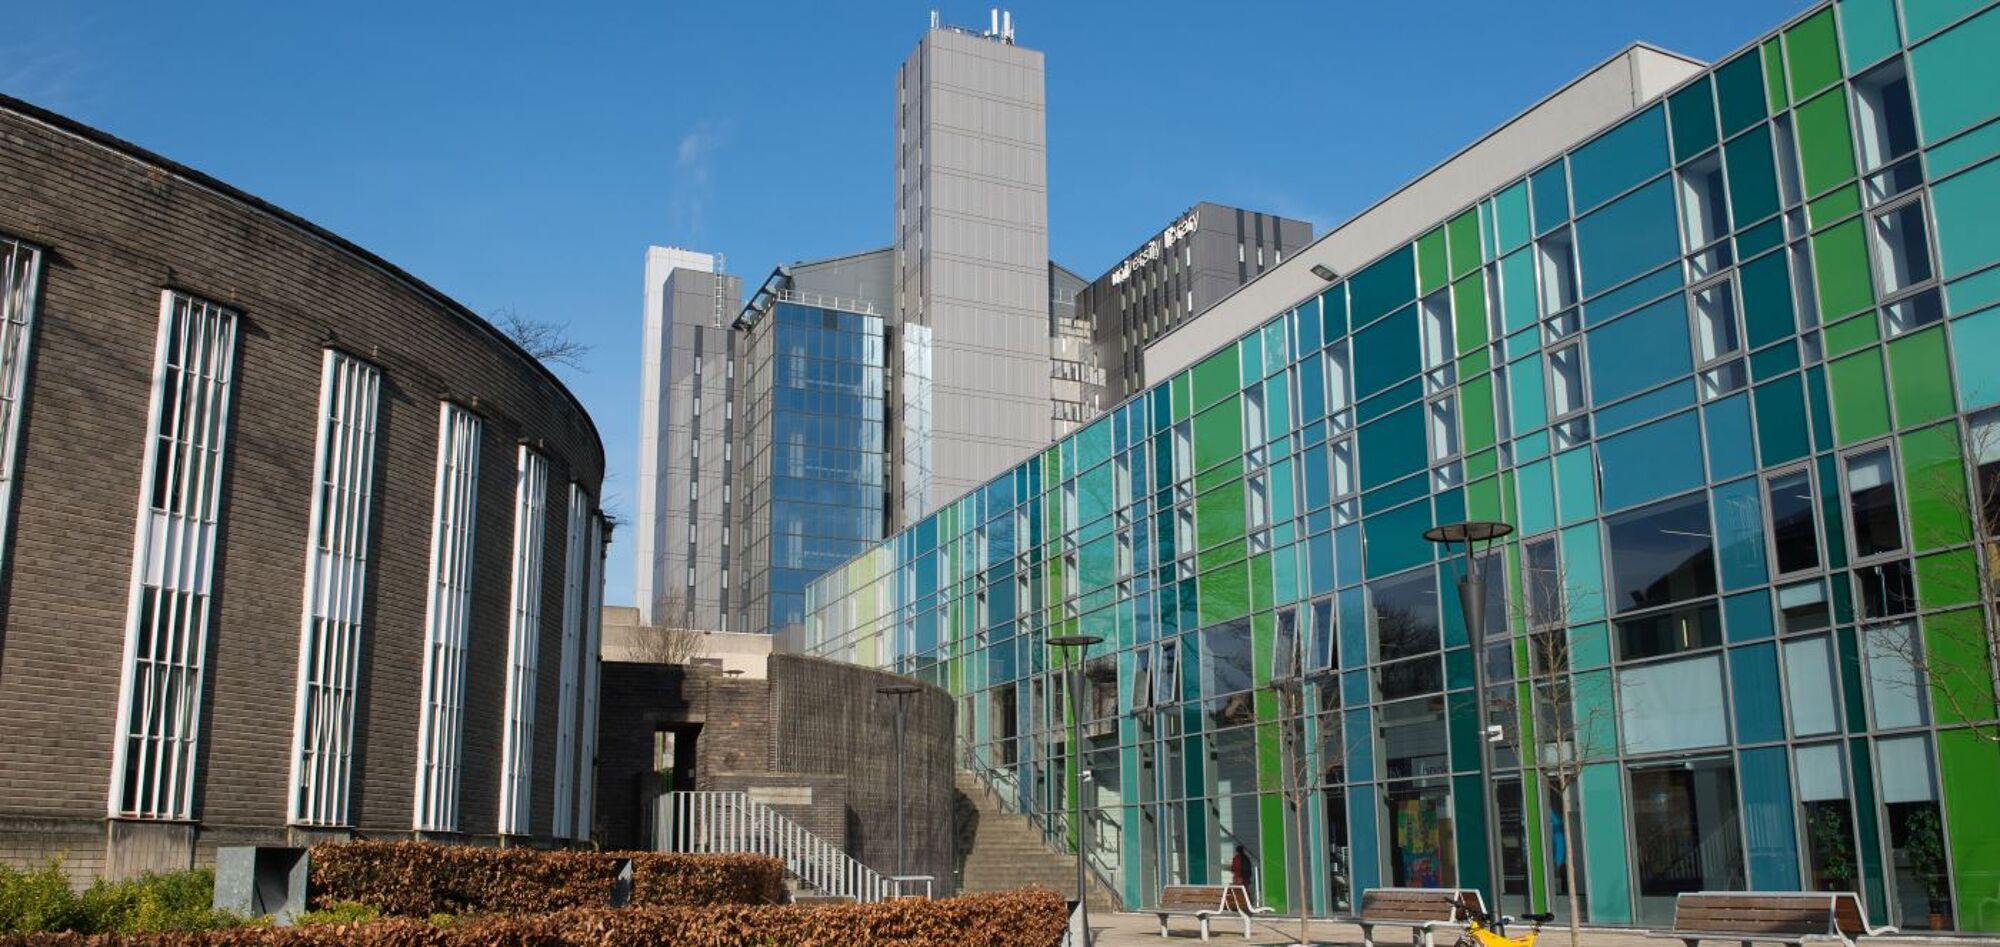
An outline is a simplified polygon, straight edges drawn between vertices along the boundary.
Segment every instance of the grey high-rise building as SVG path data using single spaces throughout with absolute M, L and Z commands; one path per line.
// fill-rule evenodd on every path
M 732 327 L 742 300 L 740 278 L 722 273 L 719 256 L 667 247 L 647 248 L 635 554 L 635 598 L 644 624 L 731 630 L 728 607 L 734 493 L 731 436 L 736 410 L 736 348 L 739 338 Z
M 888 324 L 888 360 L 897 388 L 888 393 L 891 522 L 905 525 L 1045 445 L 1051 436 L 1050 325 L 1043 55 L 1014 44 L 1011 19 L 997 11 L 985 32 L 939 25 L 935 19 L 897 74 L 895 296 Z
M 1118 264 L 1079 292 L 1075 318 L 1089 321 L 1096 366 L 1103 368 L 1102 404 L 1115 404 L 1145 387 L 1143 351 L 1152 340 L 1195 317 L 1311 242 L 1312 224 L 1305 222 L 1203 201 L 1181 213 Z

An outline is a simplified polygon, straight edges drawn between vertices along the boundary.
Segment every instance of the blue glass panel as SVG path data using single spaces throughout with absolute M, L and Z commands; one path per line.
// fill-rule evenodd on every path
M 1345 668 L 1360 668 L 1369 661 L 1369 655 L 1367 623 L 1369 619 L 1363 589 L 1357 586 L 1342 590 L 1339 595 L 1339 618 L 1338 623 L 1340 667 Z
M 1375 786 L 1351 786 L 1347 791 L 1348 836 L 1351 851 L 1349 861 L 1349 891 L 1362 891 L 1380 884 L 1380 849 L 1377 795 Z M 1347 733 L 1370 732 L 1364 728 L 1370 726 L 1367 711 L 1352 711 L 1347 714 Z M 1351 764 L 1348 768 L 1349 774 L 1364 773 L 1361 777 L 1350 774 L 1349 778 L 1372 778 L 1372 751 L 1369 770 L 1361 770 Z M 1357 724 L 1365 729 L 1355 731 Z M 1367 744 L 1368 740 L 1352 741 Z
M 1422 404 L 1413 404 L 1399 411 L 1361 428 L 1358 437 L 1358 447 L 1361 488 L 1365 490 L 1385 484 L 1423 469 L 1428 461 Z
M 1349 706 L 1366 705 L 1371 701 L 1370 673 L 1364 670 L 1344 673 L 1341 678 L 1342 702 Z
M 1302 474 L 1306 509 L 1314 510 L 1326 507 L 1330 501 L 1329 471 L 1326 447 L 1322 444 L 1305 449 Z
M 1592 399 L 1595 404 L 1608 403 L 1692 372 L 1692 366 L 1685 297 L 1677 294 L 1586 333 Z
M 1662 178 L 1578 220 L 1575 232 L 1579 258 L 1582 292 L 1585 299 L 1678 256 L 1680 248 L 1676 206 L 1671 178 Z
M 1666 169 L 1670 164 L 1664 107 L 1656 104 L 1572 152 L 1569 159 L 1572 191 L 1577 209 L 1584 212 Z
M 1743 392 L 1708 404 L 1704 409 L 1710 473 L 1710 478 L 1718 480 L 1750 472 L 1756 465 L 1748 395 Z
M 1597 442 L 1602 475 L 1603 506 L 1607 511 L 1620 509 L 1693 488 L 1704 481 L 1698 424 L 1694 412 L 1688 412 Z
M 1432 526 L 1430 511 L 1426 504 L 1416 503 L 1363 521 L 1366 551 L 1366 573 L 1371 577 L 1389 574 L 1429 561 L 1433 558 L 1432 544 L 1423 537 L 1423 532 Z
M 1414 375 L 1421 369 L 1422 352 L 1419 337 L 1419 322 L 1416 307 L 1411 306 L 1355 333 L 1353 337 L 1353 361 L 1356 398 L 1365 398 Z
M 1694 405 L 1696 400 L 1696 388 L 1693 379 L 1688 378 L 1595 412 L 1593 424 L 1597 434 L 1601 437 L 1665 414 Z
M 1306 424 L 1321 419 L 1326 413 L 1326 388 L 1323 359 L 1320 354 L 1316 353 L 1299 362 L 1297 373 L 1298 387 L 1300 396 L 1299 407 L 1300 424 Z
M 1748 478 L 1714 488 L 1714 513 L 1718 536 L 1718 554 L 1724 591 L 1731 591 L 1761 584 L 1767 580 L 1761 489 L 1757 479 Z
M 1331 591 L 1334 586 L 1334 553 L 1331 533 L 1323 533 L 1310 538 L 1304 546 L 1309 550 L 1310 568 L 1310 594 L 1317 595 Z
M 1415 299 L 1416 290 L 1414 245 L 1405 245 L 1353 275 L 1347 282 L 1352 324 L 1362 326 Z
M 1319 311 L 1319 302 L 1316 298 L 1301 305 L 1294 316 L 1296 338 L 1293 359 L 1296 360 L 1311 352 L 1317 351 L 1324 343 L 1321 333 L 1322 324 Z
M 1639 305 L 1656 299 L 1683 286 L 1682 267 L 1676 262 L 1584 303 L 1585 324 L 1593 326 L 1609 320 Z
M 1761 589 L 1725 597 L 1723 601 L 1723 610 L 1727 639 L 1731 642 L 1752 641 L 1771 637 L 1774 631 L 1769 590 Z
M 1787 752 L 1782 746 L 1740 752 L 1738 762 L 1745 809 L 1743 821 L 1750 887 L 1755 890 L 1794 891 L 1801 887 Z
M 1534 213 L 1534 229 L 1537 234 L 1544 233 L 1566 222 L 1570 215 L 1569 191 L 1564 163 L 1559 160 L 1534 173 L 1530 181 L 1531 194 Z

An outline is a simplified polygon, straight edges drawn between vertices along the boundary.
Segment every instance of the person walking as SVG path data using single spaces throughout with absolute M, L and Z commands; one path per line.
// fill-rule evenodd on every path
M 1255 868 L 1249 853 L 1243 845 L 1239 844 L 1235 848 L 1234 854 L 1229 864 L 1232 885 L 1241 888 L 1241 895 L 1232 893 L 1231 897 L 1248 899 L 1252 896 Z M 1247 912 L 1250 907 L 1249 902 L 1234 906 Z

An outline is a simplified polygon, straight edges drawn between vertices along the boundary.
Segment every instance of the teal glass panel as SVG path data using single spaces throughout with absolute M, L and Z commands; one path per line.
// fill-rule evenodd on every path
M 1793 375 L 1757 387 L 1752 391 L 1758 432 L 1759 459 L 1763 466 L 1776 466 L 1804 456 L 1810 451 L 1801 376 Z
M 1770 592 L 1761 589 L 1726 597 L 1723 601 L 1724 618 L 1728 639 L 1731 643 L 1765 639 L 1771 637 L 1774 631 L 1771 608 Z
M 1572 621 L 1589 621 L 1604 618 L 1602 538 L 1596 523 L 1586 523 L 1564 529 L 1560 535 L 1560 549 L 1566 584 L 1578 597 L 1570 604 L 1569 616 Z
M 1951 282 L 1945 288 L 1947 314 L 1954 316 L 1973 312 L 2000 302 L 2000 267 L 1995 267 Z M 1996 129 L 2000 129 L 2000 123 L 1995 124 Z
M 1791 341 L 1785 341 L 1753 353 L 1750 358 L 1750 365 L 1752 380 L 1760 382 L 1796 370 L 1800 365 L 1799 347 Z M 1873 316 L 1863 317 L 1872 320 Z
M 1355 410 L 1357 424 L 1365 425 L 1419 399 L 1423 393 L 1422 378 L 1413 375 L 1405 382 L 1395 385 L 1372 397 L 1361 401 Z
M 1703 482 L 1704 474 L 1700 449 L 1701 439 L 1695 412 L 1687 412 L 1598 442 L 1598 455 L 1601 466 L 1603 503 L 1606 511 L 1621 509 L 1689 489 Z
M 1264 377 L 1265 348 L 1263 344 L 1264 334 L 1259 332 L 1251 332 L 1238 341 L 1238 366 L 1240 374 L 1239 385 L 1246 388 Z M 1288 324 L 1288 318 L 1275 321 L 1275 326 L 1284 326 Z
M 1736 228 L 1740 228 L 1777 212 L 1781 208 L 1768 124 L 1759 126 L 1727 143 L 1724 150 L 1730 208 Z
M 1527 432 L 1541 428 L 1546 422 L 1546 404 L 1544 394 L 1543 361 L 1536 356 L 1510 363 L 1507 373 L 1509 402 L 1513 432 Z
M 1556 476 L 1556 495 L 1560 522 L 1566 526 L 1594 517 L 1597 513 L 1596 469 L 1590 448 L 1586 446 L 1556 454 L 1553 459 Z
M 1484 778 L 1476 774 L 1455 776 L 1452 781 L 1455 803 L 1453 811 L 1457 814 L 1454 827 L 1459 861 L 1458 885 L 1484 891 L 1492 891 L 1486 820 L 1486 806 L 1478 802 L 1488 793 Z
M 1685 297 L 1677 294 L 1586 333 L 1592 399 L 1599 404 L 1610 402 L 1692 372 L 1692 365 Z
M 1912 41 L 1921 40 L 1945 25 L 1984 5 L 1988 0 L 1905 0 L 1902 4 L 1908 36 Z
M 1768 113 L 1761 58 L 1757 50 L 1753 49 L 1746 54 L 1715 69 L 1716 92 L 1722 133 L 1725 138 L 1765 118 Z
M 1325 342 L 1321 334 L 1322 323 L 1318 309 L 1319 300 L 1315 298 L 1304 303 L 1295 311 L 1292 320 L 1296 337 L 1292 358 L 1297 359 L 1321 348 Z
M 1873 923 L 1882 924 L 1888 921 L 1885 906 L 1883 868 L 1879 840 L 1881 836 L 1874 796 L 1875 779 L 1867 740 L 1853 739 L 1848 742 L 1854 798 L 1854 810 L 1857 834 L 1861 842 L 1859 853 L 1861 857 L 1864 888 L 1862 902 L 1869 907 L 1869 918 Z
M 1704 409 L 1710 477 L 1718 480 L 1750 472 L 1756 465 L 1749 397 L 1746 393 L 1738 393 L 1708 404 Z
M 1738 753 L 1739 779 L 1745 809 L 1742 820 L 1750 886 L 1753 890 L 1797 891 L 1801 886 L 1787 748 L 1769 747 Z
M 1530 184 L 1536 234 L 1544 233 L 1566 222 L 1570 216 L 1570 204 L 1567 178 L 1564 163 L 1559 160 L 1532 174 Z
M 1569 158 L 1572 197 L 1580 214 L 1669 168 L 1670 163 L 1664 107 L 1656 105 L 1623 122 L 1572 152 Z
M 1784 235 L 1783 222 L 1777 219 L 1772 219 L 1741 232 L 1736 239 L 1736 255 L 1738 259 L 1748 259 L 1782 244 Z
M 1519 518 L 1520 532 L 1524 535 L 1533 535 L 1555 528 L 1554 488 L 1551 461 L 1541 460 L 1519 467 L 1516 474 L 1516 482 L 1519 495 Z
M 1324 292 L 1320 297 L 1322 338 L 1333 341 L 1348 333 L 1347 297 L 1345 283 Z
M 1349 860 L 1349 891 L 1361 891 L 1380 884 L 1380 852 L 1376 788 L 1371 785 L 1351 786 L 1346 793 L 1349 843 L 1351 852 Z M 1367 711 L 1350 711 L 1347 715 L 1346 733 L 1370 733 Z M 1372 770 L 1364 770 L 1350 764 L 1346 770 L 1351 774 L 1372 774 Z M 1370 740 L 1358 740 L 1351 743 L 1369 744 Z
M 1673 187 L 1670 178 L 1662 178 L 1578 220 L 1575 229 L 1583 296 L 1589 297 L 1678 256 L 1680 246 Z
M 1316 595 L 1331 591 L 1334 586 L 1335 557 L 1333 553 L 1332 533 L 1321 533 L 1310 538 L 1301 548 L 1306 549 L 1309 561 L 1310 592 Z
M 1363 589 L 1357 586 L 1341 590 L 1338 599 L 1339 614 L 1338 625 L 1340 667 L 1347 669 L 1360 668 L 1368 663 L 1370 654 L 1368 644 L 1368 624 L 1369 618 Z
M 1730 649 L 1730 685 L 1738 744 L 1778 741 L 1784 739 L 1784 722 L 1780 698 L 1781 692 L 1774 644 L 1764 643 Z
M 2000 152 L 2000 123 L 1990 123 L 1925 150 L 1930 179 L 1941 180 Z
M 1434 512 L 1434 522 L 1439 523 L 1464 522 L 1467 518 L 1465 495 L 1464 489 L 1450 489 L 1439 493 L 1433 498 Z
M 1713 508 L 1718 535 L 1717 552 L 1720 563 L 1723 589 L 1729 591 L 1760 585 L 1767 580 L 1761 488 L 1758 480 L 1751 478 L 1732 482 L 1715 488 Z
M 1840 0 L 1838 5 L 1839 21 L 1846 71 L 1850 76 L 1896 52 L 1900 45 L 1894 0 Z
M 1356 398 L 1364 399 L 1421 371 L 1422 355 L 1417 308 L 1410 306 L 1353 334 L 1352 364 L 1354 368 Z
M 1600 763 L 1584 767 L 1580 781 L 1583 802 L 1585 889 L 1588 893 L 1588 921 L 1605 924 L 1630 924 L 1632 920 L 1631 894 L 1627 873 L 1627 829 L 1622 792 L 1620 767 L 1615 763 Z
M 2000 226 L 1994 226 L 2000 218 L 2000 160 L 1994 160 L 1934 185 L 1935 216 L 1942 276 L 1952 278 L 2000 260 Z M 1989 57 L 2000 62 L 2000 54 Z M 1995 101 L 2000 103 L 2000 95 L 1992 95 Z
M 1810 432 L 1815 451 L 1825 451 L 1833 448 L 1829 401 L 1827 394 L 1824 369 L 1820 365 L 1807 368 L 1803 376 L 1811 425 Z
M 1402 505 L 1425 496 L 1429 493 L 1429 481 L 1426 477 L 1408 476 L 1403 479 L 1381 488 L 1362 495 L 1362 515 L 1367 516 Z
M 1717 138 L 1712 85 L 1710 79 L 1703 77 L 1668 99 L 1675 161 L 1684 161 L 1700 153 L 1716 142 Z
M 1608 626 L 1605 622 L 1599 621 L 1573 627 L 1568 632 L 1570 652 L 1569 656 L 1572 668 L 1579 671 L 1607 667 L 1611 662 Z
M 1692 378 L 1677 382 L 1595 412 L 1593 416 L 1596 434 L 1602 437 L 1635 425 L 1694 405 L 1696 401 L 1696 387 Z
M 1353 325 L 1362 326 L 1416 299 L 1415 255 L 1413 246 L 1406 245 L 1355 273 L 1348 281 L 1350 311 Z
M 1958 366 L 1959 403 L 1962 410 L 1971 410 L 2000 403 L 2000 358 L 1960 358 Z M 1991 309 L 1954 321 L 1951 325 L 1954 347 L 1958 353 L 1979 352 L 2000 352 L 2000 309 Z
M 2000 45 L 2000 10 L 1990 10 L 1910 49 L 1909 66 L 1920 134 L 1924 144 L 1931 144 L 2000 113 L 2000 96 L 1994 96 L 1993 90 L 2000 87 L 2000 57 L 1992 54 Z M 1906 7 L 1941 3 L 1945 0 L 1921 0 Z M 1913 22 L 1911 33 L 1918 35 Z
M 1422 469 L 1427 465 L 1428 457 L 1422 404 L 1412 404 L 1361 428 L 1358 437 L 1360 487 L 1365 491 L 1394 481 Z
M 1498 267 L 1501 283 L 1501 304 L 1505 331 L 1512 333 L 1534 326 L 1538 316 L 1533 253 L 1529 250 L 1522 250 L 1502 258 Z
M 1584 307 L 1585 325 L 1594 325 L 1607 321 L 1643 303 L 1652 301 L 1683 286 L 1682 266 L 1675 262 L 1590 300 Z
M 1362 543 L 1359 524 L 1350 524 L 1334 531 L 1336 554 L 1336 576 L 1338 584 L 1344 588 L 1362 581 Z
M 1500 254 L 1505 254 L 1525 245 L 1531 237 L 1527 182 L 1521 181 L 1498 193 L 1493 200 L 1497 249 Z
M 1785 253 L 1768 254 L 1745 263 L 1738 270 L 1747 345 L 1755 349 L 1793 334 L 1797 326 L 1790 278 Z
M 1385 575 L 1430 561 L 1434 555 L 1431 543 L 1422 536 L 1423 532 L 1432 526 L 1430 511 L 1425 504 L 1417 503 L 1364 520 L 1362 524 L 1367 552 L 1366 572 L 1370 578 Z

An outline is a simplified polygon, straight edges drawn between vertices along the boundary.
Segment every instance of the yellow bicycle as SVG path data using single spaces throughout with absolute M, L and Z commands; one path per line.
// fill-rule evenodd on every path
M 1523 914 L 1521 919 L 1533 923 L 1533 928 L 1523 936 L 1508 937 L 1505 928 L 1514 919 L 1503 915 L 1494 915 L 1478 909 L 1472 902 L 1460 896 L 1457 906 L 1466 919 L 1465 928 L 1453 947 L 1533 947 L 1544 924 L 1553 919 L 1553 913 Z

